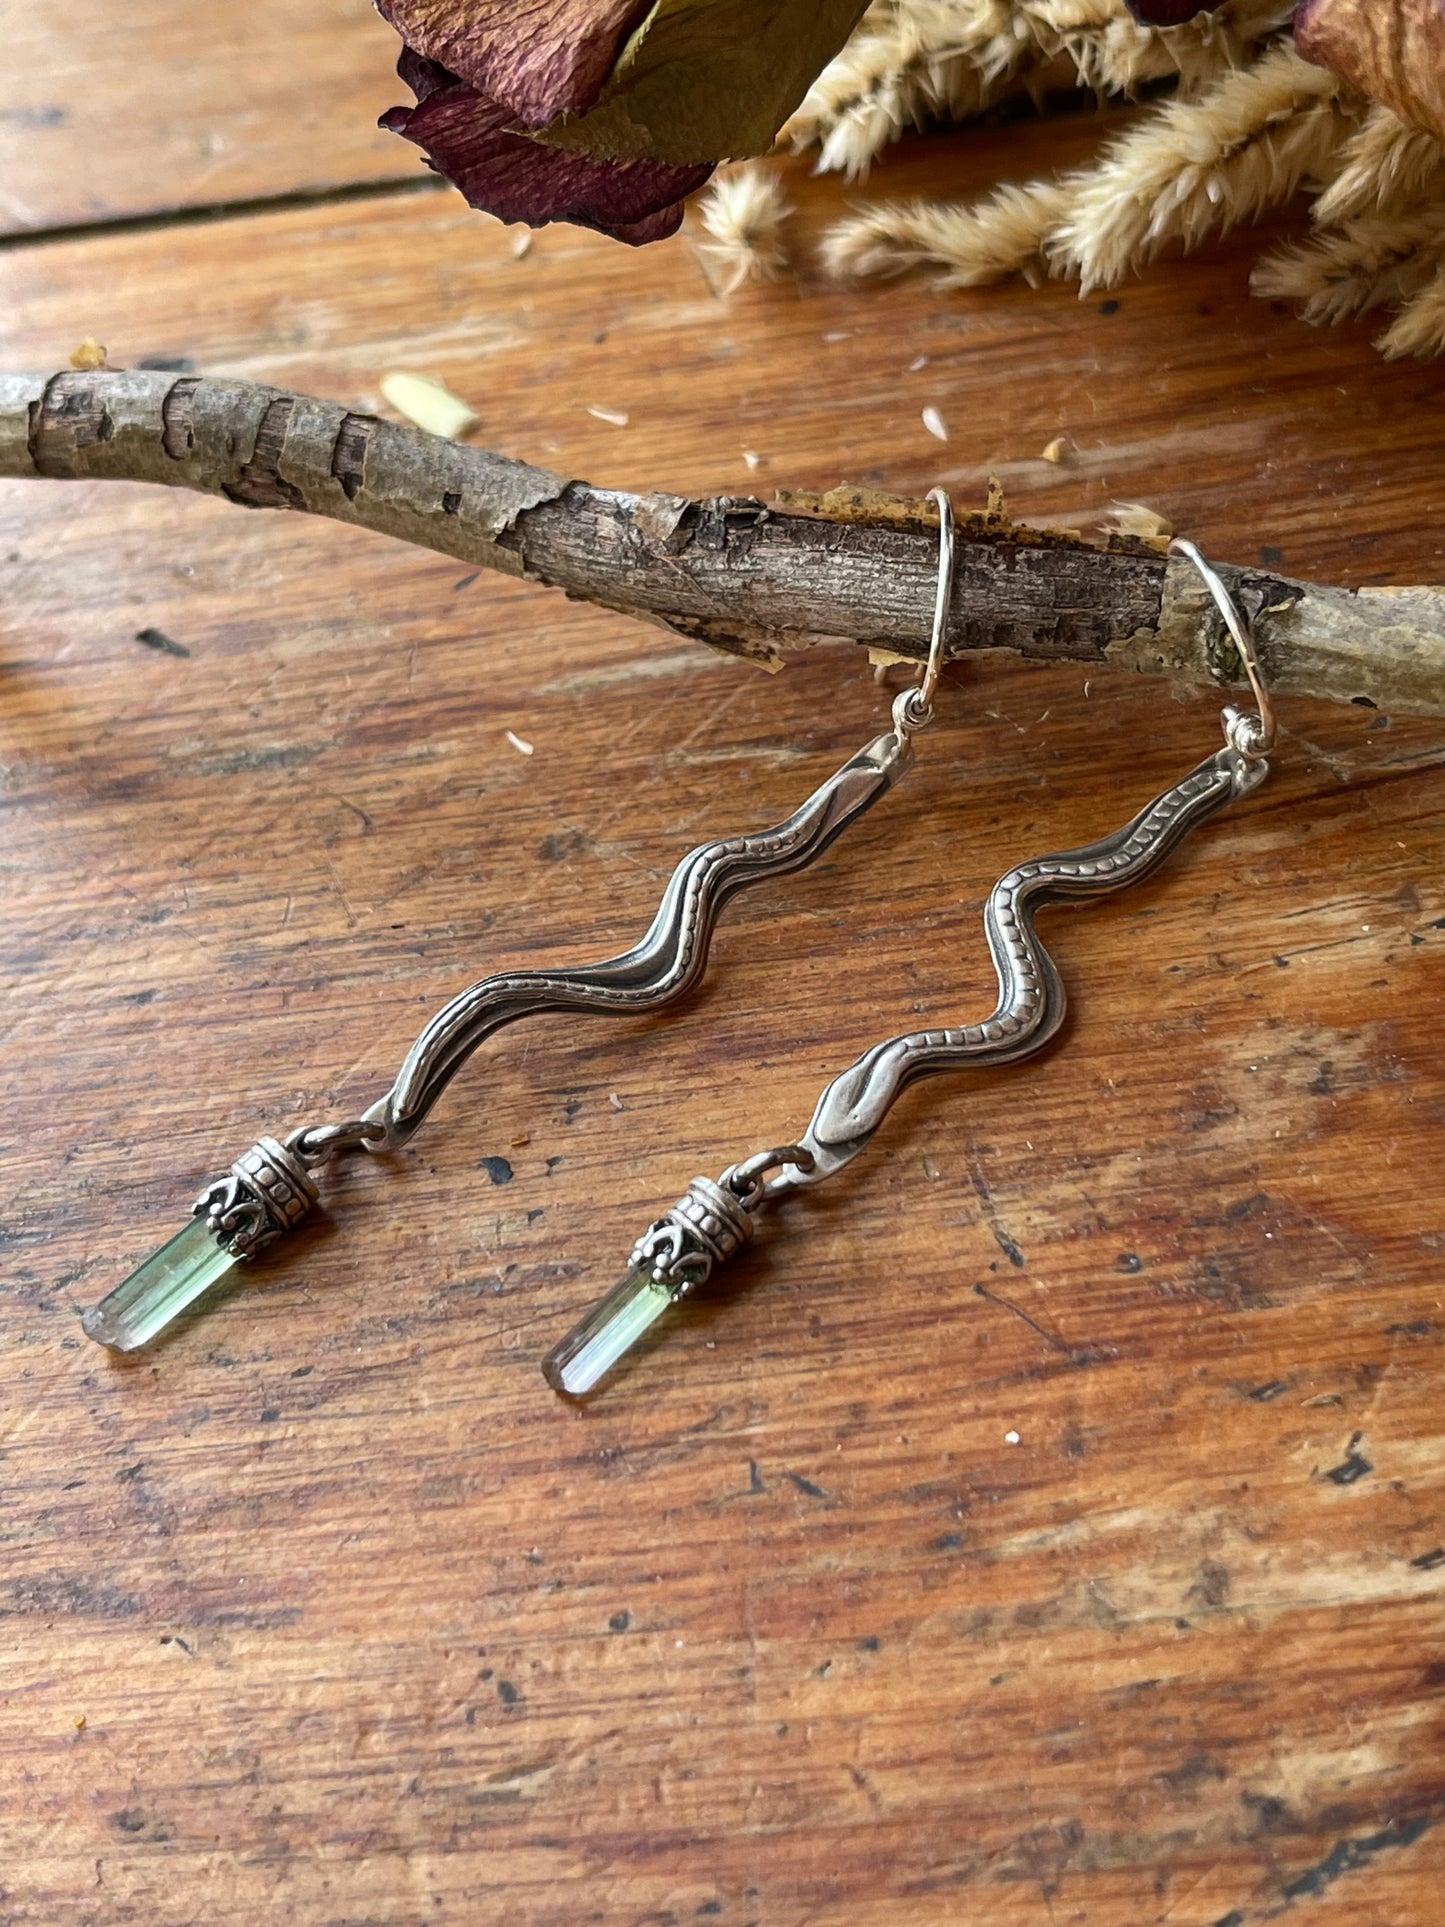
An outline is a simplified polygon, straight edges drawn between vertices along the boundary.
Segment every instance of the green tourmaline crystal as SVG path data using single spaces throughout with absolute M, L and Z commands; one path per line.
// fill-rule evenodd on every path
M 590 1392 L 629 1350 L 636 1345 L 673 1300 L 672 1287 L 655 1283 L 648 1267 L 631 1270 L 544 1359 L 541 1369 L 552 1389 L 574 1397 Z
M 116 1351 L 129 1352 L 145 1345 L 239 1263 L 211 1234 L 203 1217 L 195 1217 L 107 1296 L 81 1315 L 81 1326 L 90 1338 Z

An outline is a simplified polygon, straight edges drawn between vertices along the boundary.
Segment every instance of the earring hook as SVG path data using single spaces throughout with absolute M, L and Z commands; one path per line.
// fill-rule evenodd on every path
M 1251 626 L 1230 590 L 1193 542 L 1177 537 L 1170 542 L 1169 553 L 1186 559 L 1201 577 L 1224 621 L 1242 662 L 1258 711 L 1257 718 L 1249 719 L 1250 727 L 1243 731 L 1227 726 L 1226 733 L 1232 745 L 1252 760 L 1260 760 L 1274 745 L 1276 738 L 1276 718 L 1253 639 Z
M 945 662 L 955 574 L 955 525 L 950 496 L 944 488 L 937 486 L 928 492 L 927 500 L 937 505 L 939 519 L 938 569 L 933 621 L 928 659 L 918 684 L 900 695 L 893 705 L 894 727 L 903 735 L 932 721 L 933 702 L 942 668 Z

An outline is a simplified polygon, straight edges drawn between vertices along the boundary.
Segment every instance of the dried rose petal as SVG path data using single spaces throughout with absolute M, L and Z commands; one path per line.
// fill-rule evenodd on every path
M 397 30 L 407 45 L 511 111 L 514 124 L 531 129 L 543 127 L 562 113 L 582 113 L 594 104 L 626 36 L 650 8 L 650 0 L 375 0 L 378 12 Z
M 615 162 L 539 144 L 522 131 L 509 109 L 481 94 L 440 65 L 406 49 L 397 70 L 418 97 L 415 108 L 395 107 L 381 117 L 381 125 L 420 145 L 435 168 L 453 182 L 471 204 L 503 219 L 539 226 L 555 220 L 570 221 L 636 245 L 668 237 L 681 223 L 684 197 L 704 183 L 713 169 L 705 163 L 686 168 L 637 159 Z
M 1225 0 L 1125 0 L 1130 15 L 1143 24 L 1159 27 L 1184 25 L 1202 13 L 1212 13 L 1225 4 Z
M 1303 0 L 1295 15 L 1296 42 L 1303 57 L 1328 68 L 1390 108 L 1400 118 L 1445 138 L 1445 7 L 1440 0 Z

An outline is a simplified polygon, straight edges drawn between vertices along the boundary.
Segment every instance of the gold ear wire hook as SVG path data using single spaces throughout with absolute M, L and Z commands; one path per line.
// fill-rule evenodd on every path
M 945 660 L 955 574 L 955 526 L 950 496 L 940 485 L 930 490 L 926 499 L 937 506 L 939 518 L 938 570 L 932 631 L 927 661 L 917 686 L 903 692 L 895 702 L 893 712 L 895 728 L 903 734 L 927 724 L 933 717 L 933 701 Z
M 1230 741 L 1244 754 L 1255 760 L 1262 758 L 1273 746 L 1276 739 L 1276 721 L 1273 706 L 1265 684 L 1250 625 L 1234 596 L 1195 544 L 1183 537 L 1170 541 L 1169 554 L 1181 556 L 1190 563 L 1201 577 L 1224 621 L 1242 662 L 1258 711 L 1257 728 L 1251 728 L 1242 740 L 1238 733 L 1230 733 Z

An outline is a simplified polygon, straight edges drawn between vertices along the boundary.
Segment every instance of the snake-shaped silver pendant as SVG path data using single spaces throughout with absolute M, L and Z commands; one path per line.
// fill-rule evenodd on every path
M 342 1152 L 398 1149 L 416 1132 L 456 1073 L 482 1042 L 501 1028 L 526 1016 L 576 1011 L 625 1016 L 657 1010 L 687 993 L 704 971 L 717 919 L 729 898 L 752 883 L 800 870 L 821 857 L 841 831 L 887 791 L 912 759 L 907 715 L 831 775 L 792 816 L 771 829 L 703 844 L 684 857 L 674 870 L 649 929 L 638 944 L 611 960 L 567 970 L 501 972 L 476 982 L 437 1013 L 412 1046 L 390 1091 L 358 1120 L 295 1130 L 282 1142 L 265 1136 L 199 1195 L 189 1224 L 82 1317 L 86 1334 L 117 1351 L 131 1351 L 153 1339 L 235 1267 L 261 1253 L 299 1224 L 319 1201 L 316 1169 Z
M 542 1368 L 554 1388 L 574 1396 L 589 1392 L 669 1305 L 689 1293 L 749 1241 L 758 1208 L 836 1174 L 865 1148 L 902 1092 L 921 1076 L 1019 1062 L 1043 1049 L 1063 1023 L 1067 1000 L 1059 971 L 1033 926 L 1034 912 L 1045 905 L 1111 894 L 1148 876 L 1194 828 L 1263 781 L 1268 766 L 1260 754 L 1238 746 L 1241 719 L 1226 711 L 1226 746 L 1161 794 L 1120 831 L 1090 846 L 1032 860 L 1008 870 L 985 903 L 984 928 L 1000 984 L 996 1009 L 979 1024 L 896 1035 L 872 1047 L 823 1091 L 808 1128 L 797 1143 L 764 1152 L 731 1167 L 716 1182 L 702 1178 L 636 1242 L 627 1275 L 549 1355 Z
M 912 755 L 907 733 L 894 730 L 877 737 L 820 786 L 796 812 L 774 828 L 701 845 L 679 861 L 649 928 L 638 944 L 611 960 L 566 970 L 498 973 L 482 979 L 455 997 L 432 1018 L 411 1048 L 388 1095 L 366 1113 L 366 1122 L 382 1125 L 385 1133 L 370 1140 L 373 1149 L 384 1150 L 404 1142 L 421 1124 L 453 1076 L 484 1040 L 506 1025 L 531 1015 L 577 1011 L 626 1016 L 655 1010 L 683 996 L 703 974 L 718 917 L 728 900 L 747 885 L 806 868 L 825 852 L 839 834 L 892 786 Z
M 1262 781 L 1267 766 L 1227 746 L 1154 800 L 1118 833 L 1082 849 L 1040 857 L 1011 869 L 995 886 L 985 905 L 984 926 L 1000 986 L 997 1007 L 984 1022 L 955 1029 L 921 1031 L 890 1038 L 870 1049 L 825 1089 L 799 1145 L 813 1158 L 810 1168 L 788 1163 L 768 1187 L 770 1193 L 816 1183 L 848 1162 L 863 1149 L 903 1090 L 918 1078 L 936 1073 L 1018 1062 L 1040 1051 L 1059 1030 L 1066 1012 L 1066 995 L 1059 971 L 1033 926 L 1034 911 L 1047 905 L 1114 893 L 1147 877 L 1195 827 Z

